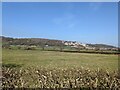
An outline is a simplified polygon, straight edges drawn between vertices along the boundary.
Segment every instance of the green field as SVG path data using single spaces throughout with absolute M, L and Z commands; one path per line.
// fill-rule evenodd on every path
M 31 67 L 35 67 L 54 68 L 78 68 L 82 67 L 85 68 L 96 69 L 98 68 L 107 70 L 112 71 L 117 70 L 118 68 L 118 56 L 116 55 L 99 54 L 94 54 L 78 53 L 61 52 L 49 51 L 32 50 L 15 50 L 3 49 L 2 52 L 2 61 L 3 65 L 10 66 L 19 66 L 23 68 Z
M 109 90 L 117 88 L 116 89 L 120 88 L 120 81 L 119 76 L 117 71 L 118 67 L 118 56 L 116 55 L 108 54 L 110 55 L 104 54 L 97 54 L 77 53 L 63 52 L 55 51 L 51 51 L 31 50 L 21 50 L 3 49 L 2 54 L 2 66 L 3 64 L 2 73 L 3 76 L 2 81 L 3 79 L 2 86 L 3 88 L 7 87 L 8 88 L 12 87 L 13 88 L 23 88 L 21 87 L 30 88 L 79 88 L 92 88 L 88 90 L 94 90 L 94 88 L 99 88 L 101 87 L 103 89 L 95 89 L 98 90 Z M 86 90 L 84 89 L 78 89 L 81 90 Z

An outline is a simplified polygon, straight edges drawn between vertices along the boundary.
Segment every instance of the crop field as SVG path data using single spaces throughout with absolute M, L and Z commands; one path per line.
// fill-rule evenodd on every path
M 3 81 L 2 86 L 5 87 L 16 87 L 14 88 L 23 87 L 28 87 L 52 88 L 85 88 L 83 87 L 91 88 L 91 90 L 94 88 L 100 88 L 100 87 L 109 89 L 110 88 L 119 88 L 120 86 L 120 80 L 118 76 L 117 69 L 118 71 L 118 55 L 97 54 L 75 53 L 64 52 L 50 51 L 30 50 L 15 50 L 3 49 L 2 53 L 3 77 Z

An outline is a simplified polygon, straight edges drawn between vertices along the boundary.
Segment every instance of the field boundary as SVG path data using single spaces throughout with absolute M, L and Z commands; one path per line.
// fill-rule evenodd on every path
M 111 54 L 120 55 L 120 52 L 107 52 L 103 51 L 105 52 L 95 51 L 75 51 L 65 50 L 59 51 L 61 50 L 42 50 L 45 51 L 53 51 L 64 52 L 77 53 L 84 53 L 97 54 Z

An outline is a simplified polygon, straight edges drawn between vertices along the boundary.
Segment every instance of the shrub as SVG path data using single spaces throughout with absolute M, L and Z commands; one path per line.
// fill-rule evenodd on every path
M 14 68 L 3 67 L 2 71 L 3 75 L 2 80 L 2 87 L 5 88 L 5 87 L 10 88 L 23 88 L 21 87 L 30 88 L 89 88 L 89 90 L 94 90 L 92 89 L 101 90 L 118 90 L 120 87 L 120 79 L 118 78 L 118 74 L 117 72 L 111 73 L 107 71 L 101 70 L 97 69 L 99 70 L 92 71 L 89 69 L 76 68 L 64 69 L 56 69 L 38 68 L 33 68 L 21 69 L 17 69 L 17 70 Z

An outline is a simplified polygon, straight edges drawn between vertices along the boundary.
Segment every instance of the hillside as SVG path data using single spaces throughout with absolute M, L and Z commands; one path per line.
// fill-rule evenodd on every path
M 87 44 L 88 46 L 100 48 L 117 48 L 115 46 L 103 44 Z
M 61 45 L 62 43 L 62 41 L 60 40 L 44 39 L 45 38 L 17 38 L 3 37 L 2 35 L 1 39 L 2 37 L 2 41 L 3 45 L 44 45 L 42 44 L 47 45 L 53 46 L 56 45 Z
M 76 41 L 70 41 L 56 40 L 52 39 L 38 38 L 14 38 L 8 37 L 0 36 L 1 39 L 2 37 L 2 43 L 3 47 L 5 45 L 30 45 L 43 46 L 43 45 L 56 46 L 66 45 L 66 42 L 69 46 L 69 44 L 73 43 L 72 47 L 75 43 L 76 45 Z M 114 46 L 103 44 L 86 44 L 86 46 L 84 46 L 82 47 L 86 47 L 87 46 L 87 47 L 102 48 L 117 48 Z M 77 45 L 81 46 L 83 45 L 79 43 L 77 43 Z

